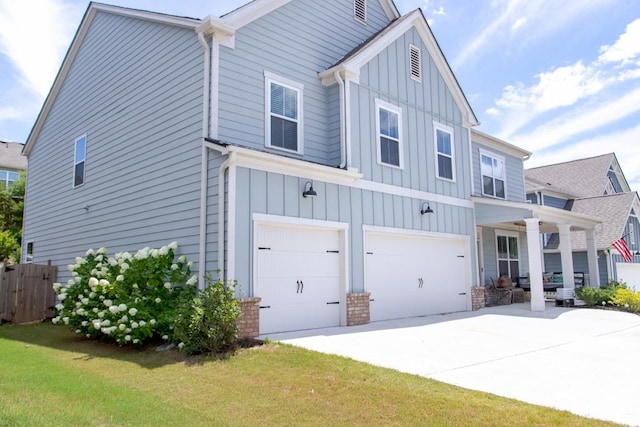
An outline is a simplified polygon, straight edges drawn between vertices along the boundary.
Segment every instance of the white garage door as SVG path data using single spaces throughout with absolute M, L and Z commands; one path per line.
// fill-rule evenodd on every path
M 467 305 L 466 284 L 468 261 L 465 257 L 464 240 L 433 238 L 368 233 L 366 239 L 366 290 L 371 293 L 370 314 L 373 321 L 425 315 L 429 314 L 464 311 Z
M 636 291 L 640 291 L 640 264 L 634 263 L 616 263 L 618 281 L 626 282 L 630 289 L 635 289 Z
M 257 254 L 255 295 L 262 298 L 260 304 L 260 334 L 336 326 L 340 324 L 340 274 L 341 270 L 340 231 L 308 228 L 296 228 L 284 226 L 259 225 L 257 237 Z

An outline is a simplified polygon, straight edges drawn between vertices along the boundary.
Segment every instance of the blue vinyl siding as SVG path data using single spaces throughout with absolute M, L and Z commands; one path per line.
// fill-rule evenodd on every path
M 351 83 L 351 133 L 353 166 L 361 171 L 365 179 L 469 200 L 472 191 L 471 186 L 469 150 L 469 132 L 462 122 L 462 114 L 415 28 L 413 27 L 361 68 L 359 84 Z M 375 102 L 377 98 L 402 110 L 403 170 L 378 164 L 377 159 L 376 123 Z M 436 158 L 433 121 L 452 127 L 454 142 L 454 182 L 436 178 Z M 423 72 L 422 84 L 410 78 L 409 44 L 419 47 L 421 51 Z
M 339 127 L 339 93 L 337 87 L 324 87 L 317 74 L 330 67 L 355 47 L 387 25 L 389 21 L 378 1 L 368 1 L 367 26 L 353 19 L 353 3 L 344 1 L 330 0 L 319 2 L 312 0 L 295 0 L 238 30 L 235 37 L 235 49 L 220 47 L 219 139 L 259 150 L 265 150 L 265 109 L 264 72 L 267 71 L 304 85 L 303 97 L 304 101 L 304 156 L 293 154 L 271 149 L 266 150 L 279 154 L 334 166 L 340 164 Z
M 564 209 L 567 201 L 567 199 L 554 197 L 553 196 L 545 195 L 543 193 L 543 203 L 546 207 L 547 206 L 560 209 Z
M 314 199 L 300 197 L 307 179 L 239 167 L 237 171 L 237 183 L 238 193 L 236 209 L 236 235 L 237 239 L 236 256 L 236 278 L 242 291 L 248 296 L 251 289 L 252 267 L 252 214 L 257 213 L 341 222 L 349 223 L 350 269 L 351 292 L 362 292 L 364 288 L 363 225 L 373 225 L 412 230 L 418 230 L 472 236 L 474 224 L 472 209 L 434 203 L 430 203 L 435 214 L 427 215 L 420 215 L 421 200 L 362 190 L 336 184 L 314 181 L 314 188 L 318 194 Z M 475 243 L 471 241 L 472 267 L 475 271 Z
M 197 262 L 201 138 L 203 78 L 202 50 L 193 31 L 98 11 L 94 19 L 30 154 L 24 232 L 24 240 L 34 240 L 34 263 L 45 263 L 49 260 L 59 267 L 58 277 L 62 282 L 71 276 L 65 266 L 91 248 L 106 246 L 110 253 L 125 250 L 134 251 L 145 246 L 157 247 L 175 240 L 180 244 L 179 252 Z M 87 137 L 86 173 L 84 186 L 72 189 L 74 140 L 85 133 Z
M 505 162 L 506 176 L 506 200 L 518 202 L 525 202 L 524 163 L 522 158 L 507 154 L 473 141 L 472 143 L 473 179 L 473 193 L 477 196 L 482 196 L 482 185 L 481 160 L 480 151 L 482 151 L 504 158 Z

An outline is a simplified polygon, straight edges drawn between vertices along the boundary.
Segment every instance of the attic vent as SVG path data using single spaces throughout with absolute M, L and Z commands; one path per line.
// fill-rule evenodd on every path
M 354 0 L 354 14 L 355 18 L 363 22 L 366 22 L 366 0 Z
M 421 52 L 419 48 L 413 45 L 410 45 L 410 68 L 411 76 L 414 80 L 421 81 Z

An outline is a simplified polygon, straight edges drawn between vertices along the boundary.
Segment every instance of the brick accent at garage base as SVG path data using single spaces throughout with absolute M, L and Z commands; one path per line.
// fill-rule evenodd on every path
M 370 322 L 370 293 L 352 293 L 347 295 L 347 326 L 367 324 Z
M 256 338 L 259 334 L 259 303 L 262 298 L 256 297 L 254 298 L 239 299 L 242 314 L 237 321 L 238 331 L 238 338 Z
M 471 287 L 472 303 L 472 310 L 477 310 L 486 306 L 485 301 L 485 287 Z

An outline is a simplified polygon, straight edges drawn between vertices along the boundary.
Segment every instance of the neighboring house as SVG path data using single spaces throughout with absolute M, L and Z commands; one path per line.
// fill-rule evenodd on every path
M 534 168 L 526 170 L 527 198 L 532 203 L 555 207 L 576 213 L 585 214 L 600 219 L 602 224 L 597 227 L 595 235 L 598 254 L 599 277 L 601 285 L 613 280 L 624 281 L 640 290 L 640 225 L 637 217 L 640 212 L 640 201 L 636 192 L 631 190 L 614 153 L 610 153 L 594 157 Z M 586 239 L 577 232 L 572 238 L 572 246 L 574 270 L 589 274 L 590 270 L 586 260 Z M 559 271 L 558 242 L 558 234 L 546 234 L 544 238 L 544 256 L 546 271 Z M 612 246 L 613 242 L 624 239 L 633 256 L 631 262 L 626 262 Z
M 477 248 L 481 248 L 484 268 L 494 264 L 492 275 L 535 273 L 535 257 L 526 257 L 525 236 L 538 235 L 540 218 L 548 228 L 560 220 L 591 231 L 598 221 L 564 211 L 525 203 L 522 161 L 528 152 L 470 129 L 479 123 L 419 9 L 401 17 L 391 0 L 256 0 L 220 18 L 193 19 L 91 3 L 24 149 L 29 158 L 24 239 L 32 247 L 34 260 L 64 266 L 91 247 L 106 246 L 113 252 L 180 241 L 180 252 L 197 261 L 193 268 L 200 272 L 220 270 L 224 277 L 238 280 L 239 296 L 260 298 L 260 333 L 360 323 L 379 320 L 472 309 L 471 293 L 481 291 Z M 541 278 L 532 278 L 534 309 L 544 309 Z M 507 257 L 495 246 L 508 244 Z M 493 161 L 490 173 L 480 165 Z M 476 245 L 477 225 L 481 234 L 480 245 Z
M 20 143 L 0 141 L 0 187 L 7 189 L 18 179 L 21 171 L 26 169 L 27 163 L 27 158 L 21 154 L 24 146 L 24 145 Z

